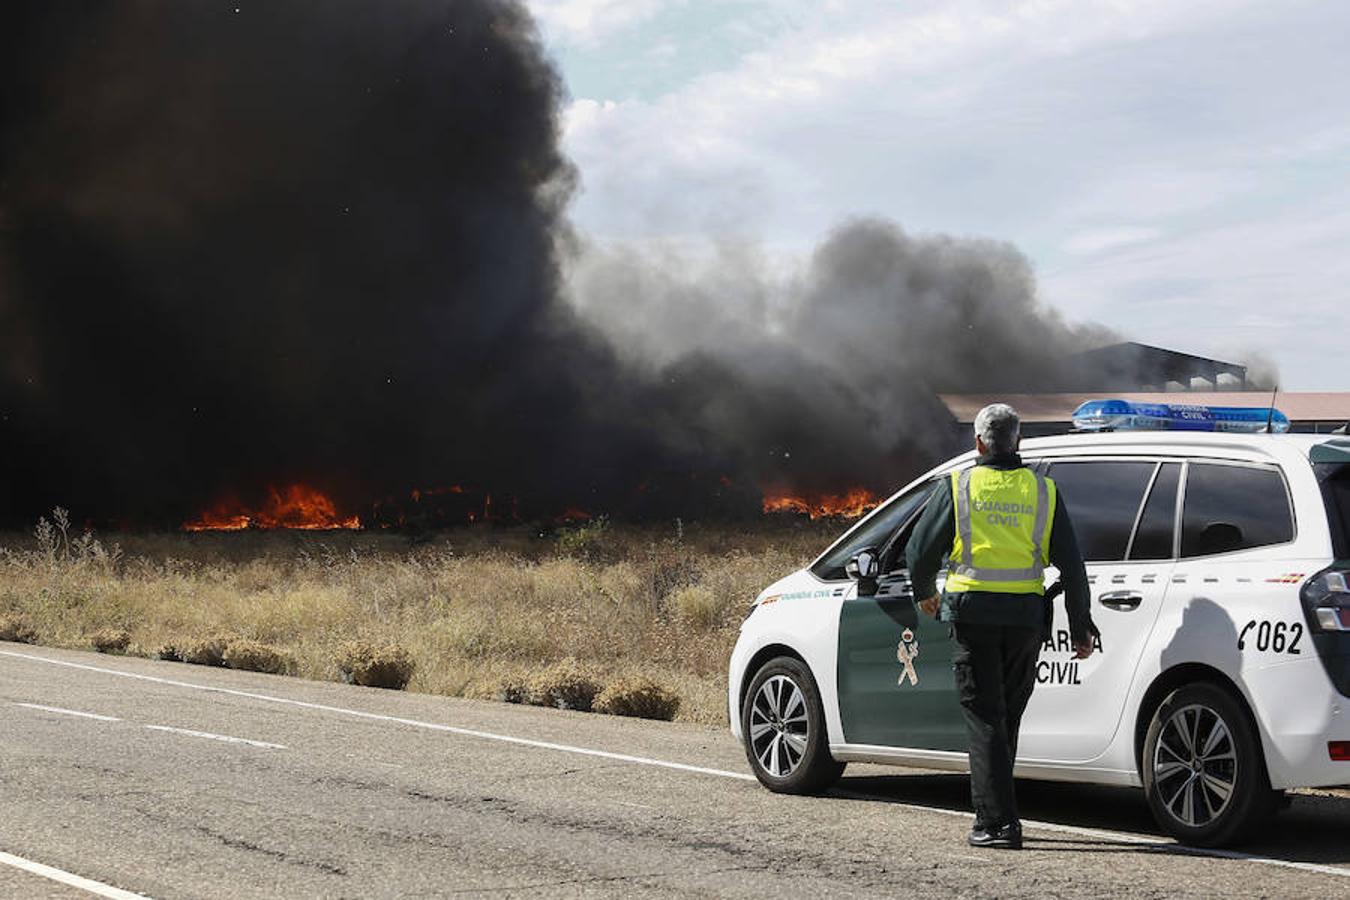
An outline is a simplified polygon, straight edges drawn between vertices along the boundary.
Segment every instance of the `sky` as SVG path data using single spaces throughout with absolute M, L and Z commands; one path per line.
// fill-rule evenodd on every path
M 1072 321 L 1101 323 L 1142 342 L 1229 359 L 1274 363 L 1284 390 L 1350 390 L 1350 366 L 1343 351 L 1350 301 L 1350 6 L 1342 0 L 1049 0 L 868 2 L 837 0 L 528 0 L 568 88 L 563 142 L 581 177 L 571 219 L 589 241 L 617 247 L 751 244 L 784 272 L 801 265 L 832 229 L 854 217 L 885 216 L 913 234 L 942 233 L 1012 242 L 1028 256 L 1037 275 L 1041 299 Z

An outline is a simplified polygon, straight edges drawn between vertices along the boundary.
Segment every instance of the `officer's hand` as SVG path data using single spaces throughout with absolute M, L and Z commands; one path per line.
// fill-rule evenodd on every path
M 918 603 L 919 609 L 929 616 L 937 617 L 940 606 L 940 598 L 938 594 L 934 594 Z
M 1093 643 L 1090 640 L 1083 643 L 1074 643 L 1074 654 L 1072 658 L 1080 660 L 1086 659 L 1091 656 L 1094 651 Z

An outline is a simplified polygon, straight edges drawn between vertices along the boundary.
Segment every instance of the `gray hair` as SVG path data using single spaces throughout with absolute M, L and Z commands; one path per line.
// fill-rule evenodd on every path
M 989 452 L 999 455 L 1011 454 L 1016 451 L 1020 432 L 1020 420 L 1018 414 L 1011 406 L 1001 403 L 996 403 L 983 407 L 976 416 L 974 422 L 974 433 L 982 441 Z

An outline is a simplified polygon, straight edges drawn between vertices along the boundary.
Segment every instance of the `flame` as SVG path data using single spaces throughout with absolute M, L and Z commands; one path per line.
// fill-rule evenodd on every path
M 270 487 L 268 500 L 261 508 L 254 510 L 245 509 L 239 503 L 222 503 L 183 525 L 184 530 L 193 532 L 208 531 L 236 531 L 250 528 L 316 530 L 359 529 L 363 525 L 357 516 L 341 517 L 331 499 L 319 491 L 302 484 L 293 484 L 281 491 Z
M 457 484 L 447 487 L 413 489 L 410 493 L 410 497 L 415 503 L 420 502 L 423 497 L 428 497 L 441 496 L 449 494 L 465 494 L 465 489 L 462 485 Z
M 764 513 L 793 513 L 808 516 L 812 519 L 827 517 L 857 518 L 878 506 L 882 499 L 865 488 L 855 487 L 842 494 L 825 494 L 810 496 L 795 495 L 784 492 L 769 492 L 764 495 L 763 508 Z

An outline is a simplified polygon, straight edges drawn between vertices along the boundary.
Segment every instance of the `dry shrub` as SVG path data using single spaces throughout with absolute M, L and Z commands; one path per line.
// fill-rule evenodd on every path
M 647 549 L 646 560 L 649 583 L 649 596 L 653 598 L 663 598 L 692 583 L 696 573 L 695 564 L 688 548 L 675 541 L 667 540 L 650 544 Z
M 593 705 L 594 711 L 606 714 L 665 720 L 672 720 L 680 708 L 680 697 L 649 678 L 642 676 L 631 676 L 617 679 L 604 689 L 596 698 Z
M 231 641 L 227 636 L 216 635 L 210 637 L 188 640 L 179 650 L 182 660 L 188 663 L 207 666 L 223 666 L 225 653 Z
M 518 704 L 528 703 L 529 694 L 529 678 L 518 675 L 509 675 L 496 680 L 473 681 L 462 691 L 462 696 L 470 699 L 489 700 Z
M 184 661 L 183 651 L 180 645 L 173 643 L 165 643 L 161 645 L 151 654 L 153 658 L 164 661 L 180 662 Z
M 723 617 L 722 605 L 713 590 L 702 585 L 690 585 L 673 592 L 670 602 L 678 618 L 687 625 L 700 630 L 710 629 L 720 624 Z
M 130 643 L 130 634 L 126 630 L 117 628 L 105 628 L 96 632 L 91 638 L 91 644 L 96 651 L 102 653 L 124 653 Z
M 290 655 L 271 646 L 250 640 L 242 640 L 229 643 L 223 654 L 223 663 L 230 668 L 272 674 L 287 674 L 295 668 L 294 660 Z
M 339 649 L 337 664 L 344 681 L 356 685 L 395 689 L 403 689 L 411 678 L 415 669 L 414 661 L 407 650 L 394 644 L 377 645 L 364 641 L 357 641 L 346 644 Z
M 618 549 L 611 538 L 608 518 L 603 515 L 581 525 L 561 531 L 557 537 L 556 546 L 560 555 L 590 562 L 610 561 L 616 558 Z
M 622 561 L 603 567 L 598 576 L 598 584 L 601 596 L 618 606 L 629 606 L 647 602 L 648 585 L 638 567 L 629 561 Z
M 582 664 L 572 658 L 567 658 L 531 676 L 526 687 L 526 702 L 539 706 L 550 706 L 562 709 L 590 711 L 596 696 L 601 690 L 600 676 L 596 669 Z
M 0 641 L 6 641 L 31 644 L 37 641 L 37 632 L 18 616 L 2 615 L 0 619 Z

